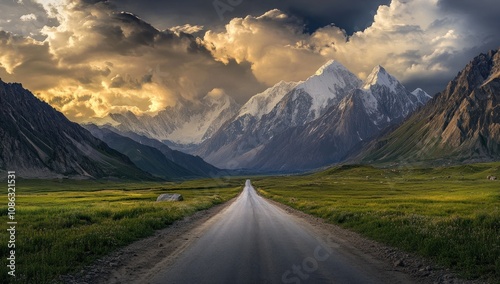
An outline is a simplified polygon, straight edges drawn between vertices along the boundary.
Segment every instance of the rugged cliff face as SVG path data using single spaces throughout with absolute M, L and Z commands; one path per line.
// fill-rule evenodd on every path
M 68 120 L 65 116 L 37 98 L 20 84 L 8 84 L 0 81 L 0 171 L 14 170 L 19 176 L 31 178 L 41 178 L 66 176 L 95 178 L 110 177 L 115 177 L 131 179 L 151 179 L 150 175 L 137 168 L 127 157 L 110 148 L 103 142 L 93 136 L 79 125 Z
M 443 163 L 470 162 L 496 160 L 500 158 L 500 51 L 490 51 L 489 53 L 480 55 L 474 59 L 447 85 L 446 89 L 437 95 L 430 103 L 415 114 L 396 130 L 372 144 L 365 152 L 360 155 L 361 161 L 370 162 L 432 162 Z

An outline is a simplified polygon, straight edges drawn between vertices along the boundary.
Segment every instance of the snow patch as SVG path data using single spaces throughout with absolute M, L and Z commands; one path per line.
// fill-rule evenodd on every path
M 365 90 L 367 91 L 364 91 L 362 96 L 361 96 L 363 104 L 368 114 L 378 113 L 378 102 L 377 100 L 370 90 Z
M 420 88 L 418 88 L 411 92 L 411 93 L 417 100 L 419 103 L 423 105 L 424 104 L 429 100 L 433 98 L 425 92 L 425 91 Z
M 397 86 L 400 84 L 398 80 L 388 73 L 387 72 L 382 66 L 378 65 L 373 70 L 370 75 L 366 79 L 364 84 L 363 89 L 368 90 L 373 86 L 377 85 L 381 86 L 385 86 L 389 88 L 391 92 L 396 93 L 397 91 Z
M 287 82 L 281 81 L 281 82 L 259 94 L 255 95 L 241 108 L 237 118 L 241 117 L 247 114 L 255 117 L 259 119 L 264 115 L 270 113 L 275 106 L 282 100 L 284 96 L 297 86 L 298 82 Z

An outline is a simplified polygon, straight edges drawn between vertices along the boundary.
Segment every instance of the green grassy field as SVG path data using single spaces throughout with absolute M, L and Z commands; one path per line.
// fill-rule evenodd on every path
M 253 178 L 252 182 L 263 196 L 360 233 L 366 237 L 428 257 L 445 267 L 453 268 L 464 278 L 481 278 L 494 283 L 500 283 L 500 181 L 490 181 L 485 178 L 489 175 L 500 177 L 500 163 L 493 163 L 432 169 L 380 169 L 364 166 L 338 166 L 313 175 Z
M 485 176 L 494 175 L 500 178 L 500 163 L 493 163 L 433 169 L 380 169 L 364 166 L 338 166 L 322 172 L 309 175 L 270 177 L 252 177 L 252 182 L 262 195 L 355 231 L 375 240 L 432 258 L 441 265 L 455 269 L 464 277 L 485 279 L 495 283 L 500 282 L 500 181 L 488 181 Z M 201 180 L 178 183 L 127 183 L 65 180 L 61 181 L 17 180 L 17 198 L 16 283 L 49 283 L 59 275 L 77 271 L 94 260 L 134 241 L 150 235 L 157 229 L 163 228 L 185 216 L 228 200 L 239 193 L 244 182 L 243 178 L 219 180 Z M 165 192 L 182 193 L 186 201 L 174 203 L 155 203 L 156 196 Z M 5 257 L 0 266 L 0 283 L 9 283 Z M 7 206 L 0 206 L 0 216 L 6 220 Z M 0 244 L 7 244 L 7 234 L 0 234 Z M 7 245 L 0 245 L 2 255 L 8 255 Z M 5 221 L 1 230 L 6 231 Z
M 152 235 L 155 230 L 163 228 L 178 220 L 199 210 L 203 210 L 231 199 L 241 191 L 244 180 L 199 180 L 180 183 L 126 183 L 66 180 L 62 181 L 17 180 L 16 213 L 17 224 L 16 229 L 16 283 L 49 283 L 59 275 L 76 271 L 100 257 L 141 238 Z M 157 196 L 165 192 L 182 194 L 185 199 L 181 202 L 155 202 Z M 2 257 L 0 268 L 0 283 L 8 283 L 13 280 L 7 273 L 7 260 Z M 8 235 L 3 233 L 0 236 L 0 250 L 2 256 L 8 255 L 7 241 Z M 7 210 L 6 205 L 0 208 L 0 218 L 4 219 L 1 231 L 6 232 Z

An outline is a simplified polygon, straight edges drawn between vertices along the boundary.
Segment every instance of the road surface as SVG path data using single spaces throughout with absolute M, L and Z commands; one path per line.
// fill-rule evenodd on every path
M 206 284 L 213 283 L 243 284 L 270 283 L 408 283 L 412 281 L 405 275 L 401 275 L 362 256 L 336 242 L 335 236 L 323 237 L 314 233 L 313 227 L 259 196 L 252 186 L 250 180 L 247 180 L 241 195 L 226 209 L 217 215 L 211 225 L 203 234 L 178 256 L 173 263 L 159 272 L 147 282 L 151 283 Z

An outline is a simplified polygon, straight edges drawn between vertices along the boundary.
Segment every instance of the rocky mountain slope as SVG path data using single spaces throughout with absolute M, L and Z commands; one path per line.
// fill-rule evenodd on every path
M 373 163 L 424 163 L 439 164 L 499 160 L 500 154 L 500 52 L 497 50 L 482 54 L 475 58 L 447 85 L 446 89 L 439 93 L 430 103 L 410 117 L 407 121 L 394 131 L 372 143 L 369 147 L 358 156 L 357 161 Z
M 8 84 L 0 81 L 0 171 L 15 171 L 19 176 L 29 178 L 74 177 L 100 178 L 113 177 L 129 179 L 152 179 L 152 176 L 136 167 L 126 156 L 110 148 L 102 141 L 96 138 L 81 126 L 68 120 L 65 116 L 37 98 L 20 84 Z
M 227 172 L 217 168 L 205 162 L 202 158 L 190 155 L 179 151 L 173 150 L 161 142 L 132 132 L 121 132 L 110 126 L 103 126 L 99 127 L 93 124 L 83 125 L 87 129 L 96 137 L 104 141 L 111 147 L 127 155 L 133 161 L 144 170 L 156 175 L 169 179 L 174 178 L 199 177 L 214 177 L 227 174 Z
M 155 148 L 141 144 L 127 137 L 122 136 L 108 129 L 100 129 L 96 126 L 88 125 L 85 128 L 89 130 L 94 136 L 104 141 L 107 145 L 125 155 L 138 167 L 143 170 L 150 173 L 155 176 L 163 179 L 170 180 L 186 178 L 201 177 L 193 172 L 177 164 L 165 157 L 162 152 Z

